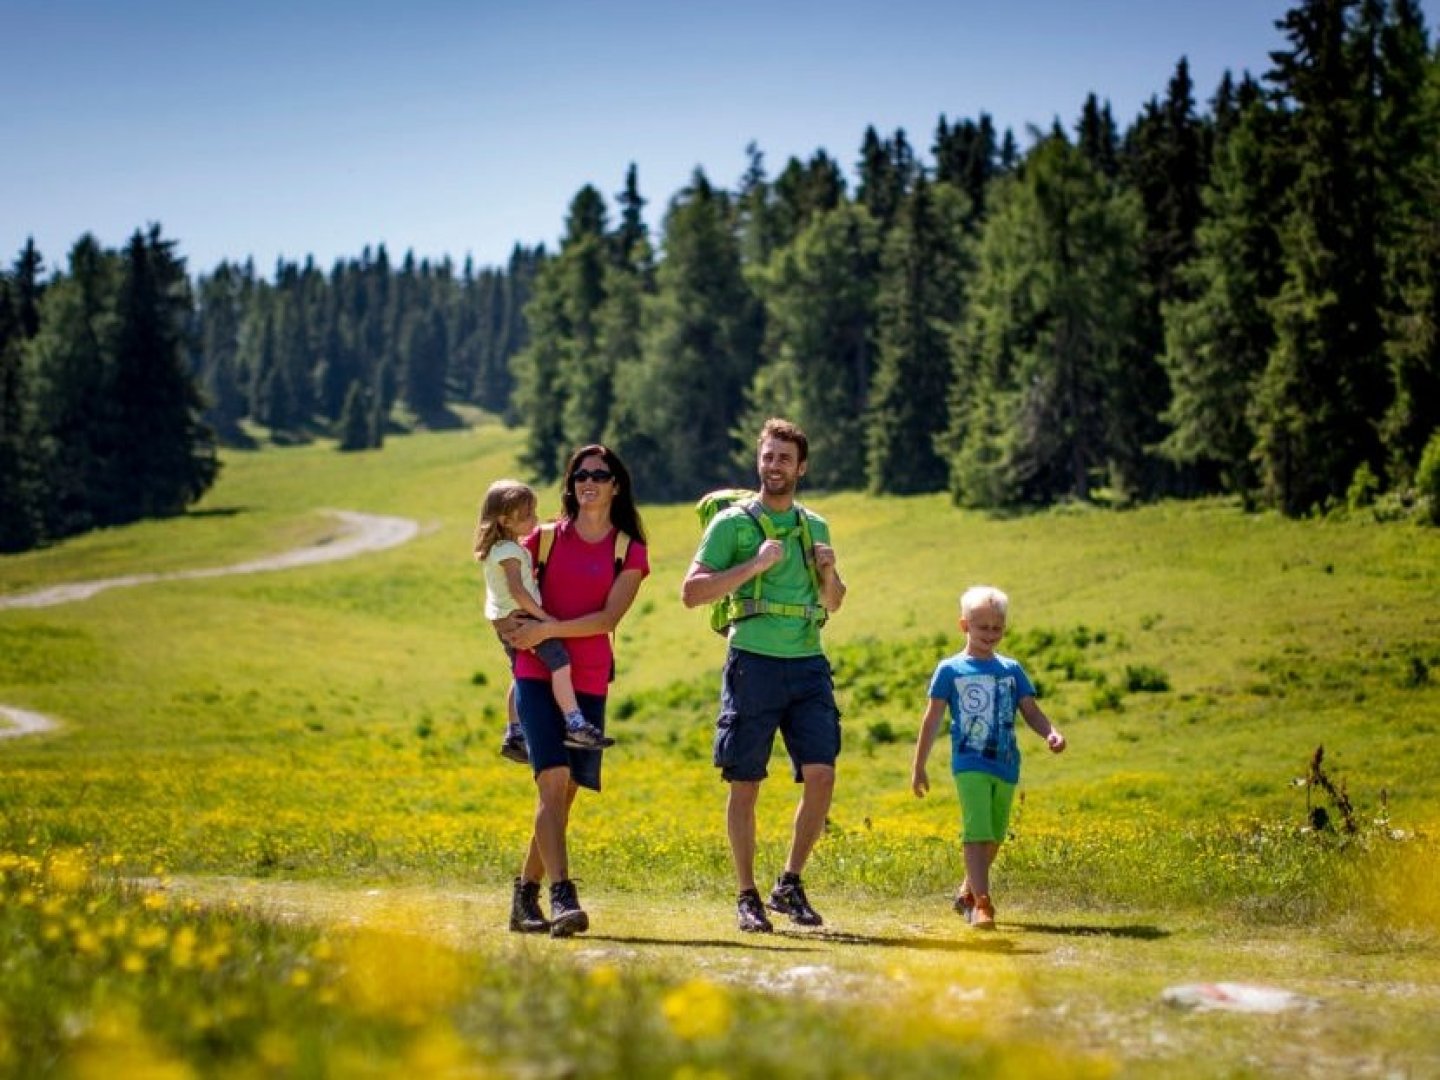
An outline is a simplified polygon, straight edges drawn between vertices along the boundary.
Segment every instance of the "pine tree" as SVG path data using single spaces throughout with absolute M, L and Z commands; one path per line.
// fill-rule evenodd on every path
M 935 160 L 935 179 L 952 185 L 966 194 L 970 207 L 967 224 L 973 230 L 985 216 L 988 186 L 998 173 L 996 134 L 989 114 L 982 113 L 978 121 L 964 120 L 951 128 L 943 114 L 938 123 L 932 153 Z
M 968 208 L 962 195 L 948 185 L 932 185 L 922 177 L 915 183 L 885 244 L 878 305 L 878 350 L 866 428 L 866 483 L 872 492 L 911 493 L 944 489 L 947 469 L 935 440 L 946 429 L 947 417 L 943 406 L 950 381 L 948 334 L 961 317 L 960 254 Z
M 1284 197 L 1293 180 L 1287 159 L 1275 152 L 1285 118 L 1254 93 L 1241 92 L 1248 103 L 1235 119 L 1218 128 L 1211 182 L 1203 196 L 1208 213 L 1197 231 L 1197 256 L 1181 270 L 1186 298 L 1173 301 L 1163 308 L 1166 346 L 1162 358 L 1172 394 L 1165 419 L 1172 429 L 1161 447 L 1166 456 L 1189 469 L 1201 490 L 1247 492 L 1257 483 L 1252 455 L 1256 443 L 1252 403 L 1275 338 L 1267 304 L 1277 295 L 1283 276 L 1279 234 Z
M 624 372 L 614 415 L 615 444 L 637 475 L 645 475 L 648 498 L 686 497 L 701 489 L 735 482 L 730 467 L 732 431 L 742 409 L 744 392 L 758 363 L 759 341 L 756 337 L 755 299 L 744 278 L 730 199 L 697 170 L 688 186 L 673 199 L 666 213 L 664 255 L 656 273 L 657 292 L 645 301 L 643 361 Z
M 955 340 L 946 436 L 952 494 L 959 502 L 976 506 L 1047 502 L 1061 497 L 1090 498 L 1095 485 L 1123 482 L 1116 470 L 1128 468 L 1122 390 L 1135 349 L 1136 317 L 1141 299 L 1135 255 L 1140 234 L 1139 210 L 1132 195 L 1110 185 L 1063 136 L 1046 138 L 1031 152 L 1017 176 L 998 185 L 978 250 L 978 261 L 964 319 Z
M 119 260 L 87 233 L 76 242 L 69 253 L 69 273 L 48 289 L 41 304 L 38 331 L 28 346 L 33 379 L 29 392 L 37 493 L 41 496 L 38 531 L 41 539 L 54 539 L 85 531 L 97 523 L 97 502 L 105 492 L 107 414 L 112 376 L 117 294 L 120 274 Z
M 1077 146 L 1092 166 L 1103 176 L 1113 179 L 1119 177 L 1120 167 L 1119 149 L 1120 141 L 1108 100 L 1102 107 L 1093 92 L 1087 96 L 1077 128 Z
M 897 130 L 892 138 L 882 141 L 872 127 L 867 127 L 862 143 L 857 198 L 886 232 L 895 221 L 901 207 L 920 174 L 920 169 L 903 130 Z
M 411 318 L 405 338 L 403 374 L 403 399 L 421 421 L 432 425 L 442 422 L 445 409 L 445 379 L 448 356 L 447 332 L 443 312 L 433 308 L 427 313 L 418 310 Z
M 615 260 L 621 265 L 640 266 L 648 259 L 649 243 L 648 230 L 643 218 L 643 209 L 647 202 L 639 192 L 637 166 L 632 161 L 627 170 L 624 189 L 615 197 L 620 213 L 620 223 L 614 235 Z
M 1432 54 L 1421 10 L 1416 0 L 1393 0 L 1379 38 L 1380 66 L 1377 126 L 1384 272 L 1385 349 L 1393 395 L 1380 427 L 1389 479 L 1396 488 L 1409 486 L 1428 439 L 1440 426 L 1440 220 L 1435 211 L 1440 199 L 1440 59 Z
M 371 402 L 369 393 L 362 383 L 356 380 L 350 383 L 335 431 L 338 442 L 337 449 L 343 452 L 352 452 L 371 448 Z
M 762 267 L 782 241 L 779 231 L 779 214 L 774 204 L 775 196 L 765 174 L 763 155 L 756 143 L 752 142 L 746 146 L 747 168 L 742 178 L 735 200 L 735 208 L 742 261 L 749 267 Z
M 118 295 L 113 371 L 108 386 L 108 408 L 98 451 L 103 455 L 104 487 L 94 493 L 97 521 L 114 525 L 147 517 L 177 515 L 209 489 L 218 472 L 214 433 L 200 421 L 203 402 L 187 366 L 183 330 L 191 299 L 183 262 L 174 255 L 174 242 L 161 239 L 158 225 L 134 234 L 123 255 L 123 274 Z
M 0 273 L 0 553 L 18 552 L 32 547 L 40 537 L 40 523 L 37 519 L 36 463 L 26 419 L 27 383 L 22 365 L 23 329 L 9 276 Z
M 243 312 L 239 281 L 235 269 L 223 262 L 212 275 L 200 279 L 197 290 L 199 302 L 198 318 L 200 342 L 200 377 L 206 396 L 205 421 L 214 429 L 222 443 L 239 444 L 246 441 L 239 424 L 248 407 L 240 383 L 239 361 L 240 337 Z
M 524 461 L 541 478 L 557 478 L 572 447 L 597 440 L 608 425 L 613 392 L 613 369 L 599 345 L 601 307 L 604 301 L 607 270 L 612 266 L 613 242 L 608 235 L 604 199 L 594 187 L 587 184 L 572 200 L 560 253 L 545 265 L 537 279 L 535 297 L 526 312 L 532 344 L 515 361 L 518 384 L 516 405 L 529 430 Z
M 44 270 L 44 261 L 32 238 L 28 238 L 14 264 L 11 283 L 12 303 L 20 337 L 28 340 L 38 333 L 40 317 L 39 310 L 45 287 L 42 277 Z
M 1289 514 L 1303 513 L 1343 494 L 1361 463 L 1377 472 L 1382 466 L 1377 424 L 1389 397 L 1380 330 L 1380 276 L 1375 233 L 1374 146 L 1357 127 L 1357 84 L 1362 66 L 1353 51 L 1349 0 L 1308 0 L 1290 11 L 1283 24 L 1292 48 L 1271 54 L 1277 68 L 1268 76 L 1294 110 L 1292 152 L 1296 167 L 1282 239 L 1287 277 L 1271 309 L 1277 339 L 1260 382 L 1256 411 L 1261 476 L 1270 499 Z
M 777 253 L 759 283 L 768 313 L 766 348 L 768 362 L 758 370 L 747 393 L 748 404 L 739 426 L 742 431 L 754 432 L 772 415 L 786 415 L 808 432 L 812 456 L 806 483 L 824 489 L 861 487 L 865 473 L 864 422 L 874 361 L 880 242 L 876 225 L 864 207 L 847 203 L 814 217 L 792 244 Z M 753 447 L 746 441 L 736 468 L 752 465 Z
M 840 165 L 820 149 L 806 163 L 792 157 L 773 185 L 774 249 L 786 248 L 815 217 L 839 206 L 845 201 L 845 180 Z

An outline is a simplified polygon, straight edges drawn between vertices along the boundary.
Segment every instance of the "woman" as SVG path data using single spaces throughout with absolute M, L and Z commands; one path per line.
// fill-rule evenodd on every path
M 549 670 L 529 650 L 547 638 L 563 638 L 570 655 L 573 684 L 584 720 L 604 732 L 607 687 L 614 673 L 610 634 L 629 610 L 649 569 L 645 538 L 628 471 L 615 452 L 601 445 L 588 445 L 572 454 L 563 480 L 562 511 L 548 555 L 540 559 L 540 529 L 530 534 L 524 542 L 538 562 L 543 606 L 554 618 L 549 622 L 522 621 L 505 631 L 505 640 L 517 649 L 515 699 L 537 787 L 535 825 L 520 877 L 514 883 L 510 929 L 523 933 L 546 932 L 560 938 L 588 930 L 590 920 L 580 905 L 569 871 L 566 838 L 570 808 L 580 786 L 599 792 L 603 750 L 566 747 L 566 723 L 551 691 Z M 547 921 L 538 902 L 543 877 L 550 879 L 551 916 Z M 629 535 L 628 547 L 617 541 L 619 532 Z

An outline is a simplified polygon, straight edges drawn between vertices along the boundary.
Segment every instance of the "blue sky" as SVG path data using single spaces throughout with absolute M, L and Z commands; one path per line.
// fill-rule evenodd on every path
M 587 182 L 611 199 L 634 161 L 652 229 L 697 166 L 716 184 L 733 187 L 746 167 L 745 145 L 757 142 L 773 177 L 788 159 L 826 149 L 851 176 L 866 125 L 887 135 L 900 127 L 926 159 L 937 120 L 989 115 L 1026 145 L 1026 125 L 1073 124 L 1087 92 L 1109 101 L 1122 128 L 1165 87 L 1180 56 L 1187 56 L 1202 105 L 1226 69 L 1262 74 L 1283 39 L 1273 25 L 1290 6 L 1285 0 L 929 0 L 688 3 L 683 0 L 492 0 L 164 2 L 160 0 L 0 0 L 0 258 L 7 267 L 29 235 L 55 269 L 82 232 L 118 247 L 135 228 L 158 221 L 196 272 L 251 254 L 267 276 L 278 258 L 314 257 L 322 268 L 382 241 L 392 254 L 501 265 L 515 242 L 556 246 L 569 200 Z

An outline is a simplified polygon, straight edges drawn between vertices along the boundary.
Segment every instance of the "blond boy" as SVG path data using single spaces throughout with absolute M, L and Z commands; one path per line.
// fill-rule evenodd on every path
M 964 650 L 940 662 L 931 678 L 929 698 L 917 739 L 910 784 L 915 795 L 924 798 L 930 787 L 926 766 L 942 716 L 948 711 L 951 722 L 951 765 L 962 809 L 965 875 L 954 906 L 975 929 L 994 929 L 995 919 L 989 873 L 1007 833 L 1014 793 L 1019 780 L 1020 752 L 1014 732 L 1017 711 L 1055 754 L 1064 750 L 1067 742 L 1036 703 L 1034 687 L 1020 663 L 995 651 L 1006 630 L 1008 596 L 992 586 L 974 586 L 961 596 L 959 627 L 967 639 Z

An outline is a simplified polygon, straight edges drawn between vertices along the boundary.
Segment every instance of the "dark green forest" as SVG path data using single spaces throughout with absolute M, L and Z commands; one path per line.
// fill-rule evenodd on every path
M 698 171 L 670 200 L 652 238 L 634 165 L 612 202 L 588 184 L 571 199 L 558 251 L 516 249 L 503 270 L 390 260 L 383 246 L 330 270 L 282 263 L 266 281 L 249 265 L 225 264 L 191 282 L 156 226 L 113 253 L 84 236 L 47 279 L 40 254 L 27 246 L 0 284 L 0 546 L 13 551 L 98 525 L 181 510 L 214 478 L 216 442 L 242 445 L 266 428 L 277 441 L 333 435 L 346 451 L 380 446 L 387 431 L 453 422 L 450 404 L 468 402 L 525 426 L 525 462 L 538 478 L 554 480 L 574 445 L 603 439 L 624 454 L 649 499 L 682 499 L 749 475 L 752 434 L 767 415 L 788 415 L 812 436 L 811 484 L 892 493 L 947 491 L 961 505 L 1003 509 L 1077 500 L 1111 503 L 1223 493 L 1296 516 L 1355 506 L 1434 515 L 1440 481 L 1440 56 L 1412 0 L 1309 0 L 1278 21 L 1269 70 L 1197 91 L 1185 61 L 1126 126 L 1092 94 L 1071 124 L 999 133 L 988 116 L 938 120 L 926 153 L 903 132 L 864 131 L 852 173 L 822 148 L 771 173 L 758 146 L 732 189 Z M 116 455 L 148 447 L 142 466 Z

